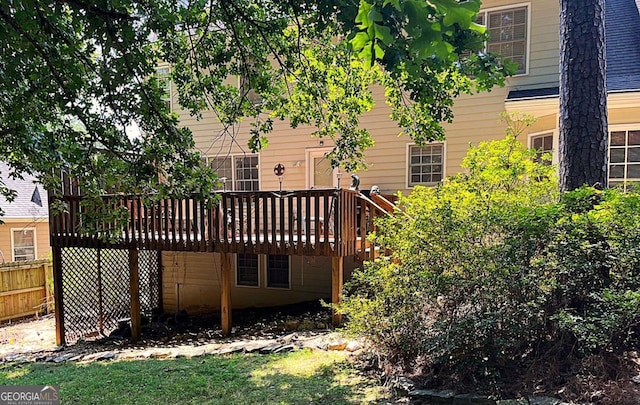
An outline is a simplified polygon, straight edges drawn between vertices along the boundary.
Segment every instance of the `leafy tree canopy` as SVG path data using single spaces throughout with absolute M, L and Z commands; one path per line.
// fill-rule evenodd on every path
M 195 116 L 212 109 L 223 124 L 231 127 L 247 116 L 254 119 L 250 149 L 264 148 L 273 119 L 289 118 L 291 125 L 310 124 L 317 127 L 317 135 L 334 139 L 337 144 L 330 158 L 351 170 L 362 164 L 362 151 L 374 143 L 368 132 L 359 126 L 358 117 L 372 106 L 371 84 L 384 85 L 393 116 L 403 130 L 419 143 L 444 137 L 440 122 L 452 120 L 451 106 L 456 95 L 501 84 L 510 67 L 482 51 L 485 30 L 473 22 L 480 6 L 479 0 L 359 0 L 284 1 L 264 0 L 96 0 L 8 0 L 0 3 L 0 156 L 17 171 L 38 173 L 46 187 L 55 190 L 62 168 L 78 179 L 85 192 L 93 195 L 113 191 L 179 195 L 210 192 L 215 177 L 200 165 L 189 128 L 180 127 L 177 116 L 168 112 L 155 71 L 160 63 L 169 63 L 180 106 Z M 242 87 L 229 77 L 241 77 Z M 256 92 L 262 102 L 252 102 Z

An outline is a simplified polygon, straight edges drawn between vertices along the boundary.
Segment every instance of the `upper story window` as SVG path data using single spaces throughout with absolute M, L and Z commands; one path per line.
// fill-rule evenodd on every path
M 36 259 L 35 228 L 26 228 L 24 229 L 11 229 L 11 235 L 12 249 L 13 261 L 28 261 Z
M 544 134 L 531 136 L 530 141 L 530 147 L 537 151 L 537 161 L 547 165 L 551 164 L 551 160 L 542 160 L 541 158 L 543 154 L 553 152 L 553 133 L 548 133 Z
M 492 10 L 480 11 L 477 18 L 477 24 L 486 25 L 489 38 L 486 44 L 486 51 L 497 54 L 518 64 L 515 74 L 526 74 L 528 66 L 527 56 L 528 36 L 528 6 L 520 6 L 518 7 L 503 8 Z
M 162 99 L 170 112 L 171 110 L 171 89 L 170 72 L 169 68 L 157 68 L 156 73 L 158 84 L 162 93 Z
M 444 172 L 444 144 L 440 143 L 433 143 L 421 147 L 414 145 L 409 145 L 408 152 L 408 187 L 412 187 L 419 184 L 426 185 L 432 185 L 442 180 Z
M 206 158 L 207 163 L 216 173 L 220 181 L 224 183 L 225 190 L 244 191 L 259 191 L 259 170 L 258 172 L 259 159 L 257 154 L 232 155 Z
M 640 182 L 640 129 L 635 129 L 631 130 L 611 131 L 609 138 L 609 185 L 612 186 L 622 185 L 626 182 Z

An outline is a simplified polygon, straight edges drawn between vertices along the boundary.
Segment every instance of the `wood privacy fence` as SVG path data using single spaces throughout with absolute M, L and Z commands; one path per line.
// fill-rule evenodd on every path
M 51 263 L 48 259 L 28 262 L 16 262 L 0 265 L 0 322 L 41 313 L 47 313 L 53 310 L 53 271 Z

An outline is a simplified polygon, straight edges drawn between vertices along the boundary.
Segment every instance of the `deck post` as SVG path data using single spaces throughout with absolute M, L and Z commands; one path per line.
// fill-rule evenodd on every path
M 332 275 L 331 279 L 332 283 L 332 304 L 336 304 L 340 302 L 342 294 L 343 285 L 344 265 L 344 256 L 332 256 Z M 342 322 L 342 314 L 338 313 L 335 308 L 332 311 L 332 322 L 333 326 L 339 326 Z
M 131 325 L 131 341 L 135 343 L 141 338 L 141 318 L 140 307 L 139 284 L 138 252 L 137 248 L 130 248 L 129 251 L 130 286 L 130 295 L 131 301 L 130 305 Z
M 52 246 L 52 253 L 53 277 L 54 288 L 53 293 L 54 293 L 55 311 L 56 335 L 56 344 L 60 346 L 65 344 L 64 306 L 63 305 L 63 291 L 62 268 L 62 249 L 57 246 Z
M 230 335 L 232 322 L 231 315 L 231 253 L 222 252 L 221 257 L 221 322 L 222 334 L 226 336 Z

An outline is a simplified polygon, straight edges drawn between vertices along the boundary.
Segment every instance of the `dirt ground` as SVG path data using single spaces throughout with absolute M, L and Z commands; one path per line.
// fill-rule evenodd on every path
M 10 353 L 20 352 L 25 353 L 29 353 L 54 350 L 56 348 L 55 335 L 55 319 L 53 315 L 36 318 L 29 318 L 17 321 L 0 324 L 0 357 Z
M 6 357 L 23 356 L 37 358 L 51 355 L 52 351 L 58 354 L 87 354 L 107 350 L 138 349 L 154 347 L 169 347 L 181 345 L 229 344 L 233 342 L 250 341 L 257 339 L 275 339 L 295 332 L 302 336 L 316 336 L 329 334 L 332 330 L 330 323 L 330 310 L 318 302 L 294 304 L 282 307 L 233 310 L 234 325 L 231 336 L 223 336 L 220 327 L 219 314 L 196 316 L 183 315 L 187 318 L 179 320 L 171 314 L 166 320 L 159 319 L 144 327 L 141 341 L 134 344 L 127 337 L 113 337 L 103 336 L 74 342 L 64 347 L 57 347 L 55 339 L 55 319 L 53 315 L 36 318 L 28 318 L 18 321 L 0 324 L 0 361 Z

